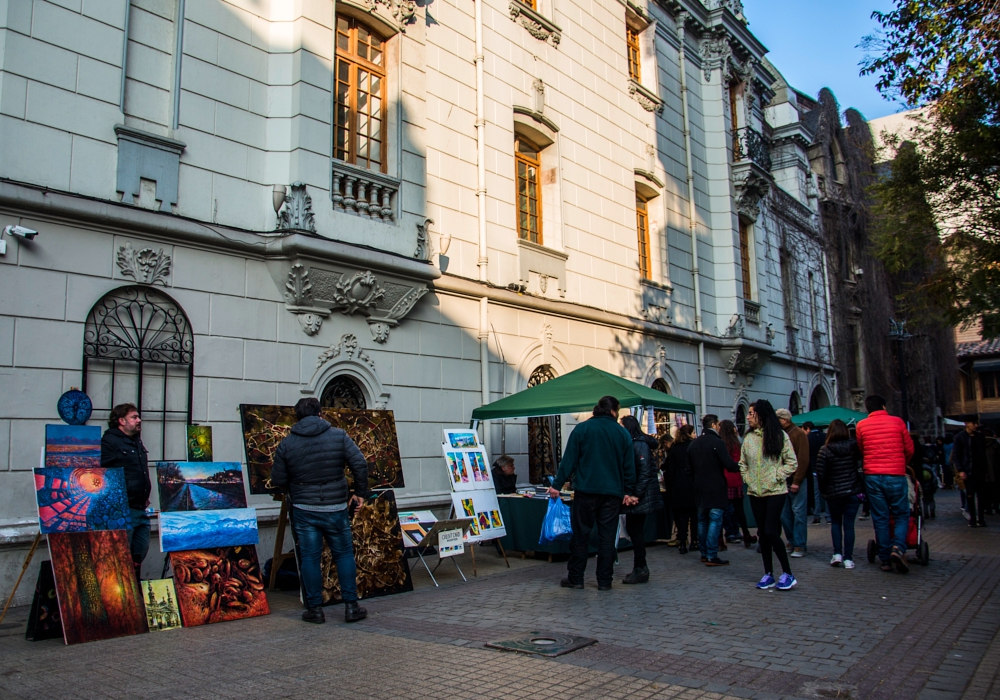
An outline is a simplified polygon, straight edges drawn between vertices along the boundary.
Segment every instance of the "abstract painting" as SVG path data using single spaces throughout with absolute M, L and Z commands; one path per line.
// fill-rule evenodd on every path
M 478 436 L 475 431 L 467 430 L 449 430 L 444 430 L 445 444 L 454 449 L 469 448 L 473 448 L 478 447 Z
M 188 627 L 266 615 L 270 613 L 255 546 L 235 546 L 171 553 L 170 558 L 173 569 L 178 603 L 184 626 Z
M 357 571 L 357 587 L 359 598 L 369 598 L 414 590 L 407 562 L 403 557 L 403 540 L 393 491 L 389 490 L 374 494 L 354 513 L 352 523 L 353 542 Z M 321 560 L 324 605 L 342 602 L 338 577 L 329 548 L 324 544 Z
M 479 490 L 469 493 L 452 493 L 453 507 L 457 517 L 468 517 L 474 519 L 465 541 L 476 541 L 489 540 L 506 536 L 506 530 L 499 509 L 499 503 L 494 491 Z
M 208 549 L 240 545 L 254 545 L 259 542 L 255 508 L 241 509 L 170 512 L 160 512 L 159 519 L 160 542 L 162 553 L 200 549 Z
M 155 462 L 160 503 L 160 510 L 165 512 L 243 508 L 247 507 L 242 467 L 239 462 Z
M 45 467 L 100 467 L 101 444 L 101 428 L 97 426 L 80 426 L 57 424 L 47 424 L 46 428 L 45 449 Z
M 321 416 L 335 426 L 344 429 L 360 449 L 368 464 L 369 488 L 401 488 L 405 486 L 393 414 L 391 411 L 322 409 Z M 294 408 L 289 406 L 267 406 L 242 404 L 240 409 L 247 459 L 250 494 L 262 494 L 274 492 L 269 482 L 274 453 L 283 438 L 287 436 L 296 421 Z
M 53 533 L 48 535 L 48 540 L 65 643 L 72 644 L 148 632 L 138 583 L 129 549 L 128 533 L 123 530 L 74 533 Z
M 471 469 L 465 458 L 465 453 L 458 451 L 451 451 L 445 445 L 445 458 L 453 491 L 467 491 L 475 488 L 474 479 L 470 474 Z
M 141 581 L 140 586 L 142 590 L 147 622 L 150 631 L 160 631 L 180 628 L 182 623 L 173 579 L 161 579 Z
M 25 636 L 27 641 L 38 641 L 63 637 L 63 633 L 56 592 L 54 575 L 50 561 L 42 561 L 29 614 Z
M 35 489 L 41 533 L 78 532 L 126 529 L 129 521 L 129 510 L 124 473 L 121 468 L 50 467 L 34 469 Z
M 212 426 L 189 425 L 186 430 L 187 432 L 187 454 L 189 462 L 213 462 L 212 431 Z

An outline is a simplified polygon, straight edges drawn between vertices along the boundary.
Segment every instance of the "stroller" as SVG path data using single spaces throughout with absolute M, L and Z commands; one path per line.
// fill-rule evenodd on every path
M 930 559 L 929 546 L 923 538 L 923 527 L 924 523 L 922 490 L 920 484 L 908 469 L 907 473 L 908 489 L 908 498 L 910 509 L 908 531 L 906 541 L 907 550 L 915 552 L 916 562 L 923 566 L 928 566 Z M 870 539 L 867 546 L 867 558 L 870 563 L 874 563 L 878 556 L 878 545 L 875 539 Z M 891 533 L 894 526 L 894 519 L 890 515 L 889 528 Z

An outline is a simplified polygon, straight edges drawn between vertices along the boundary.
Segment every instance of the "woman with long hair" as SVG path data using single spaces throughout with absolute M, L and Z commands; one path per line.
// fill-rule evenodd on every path
M 636 584 L 648 582 L 649 572 L 646 562 L 646 551 L 644 533 L 647 515 L 663 509 L 663 504 L 657 476 L 657 466 L 653 458 L 652 450 L 658 446 L 658 441 L 643 432 L 637 419 L 630 415 L 621 419 L 621 424 L 628 432 L 632 438 L 633 453 L 636 475 L 635 495 L 640 499 L 634 506 L 623 506 L 621 512 L 625 514 L 626 533 L 633 546 L 634 564 L 632 572 L 622 579 L 624 584 Z
M 828 428 L 826 442 L 818 452 L 815 470 L 820 490 L 828 505 L 831 519 L 831 533 L 834 551 L 830 564 L 835 567 L 843 565 L 845 569 L 854 569 L 853 552 L 855 541 L 854 523 L 862 500 L 858 496 L 863 493 L 862 473 L 860 467 L 861 456 L 855 440 L 851 439 L 847 426 L 841 419 L 834 419 Z
M 789 438 L 781 426 L 774 409 L 769 401 L 761 399 L 751 404 L 747 417 L 750 430 L 746 435 L 742 446 L 740 463 L 741 473 L 747 485 L 752 510 L 760 537 L 760 548 L 765 574 L 757 584 L 757 589 L 767 589 L 775 586 L 780 590 L 787 590 L 798 584 L 791 571 L 787 553 L 781 535 L 781 515 L 788 492 L 787 479 L 797 470 L 797 459 Z M 776 583 L 773 576 L 773 554 L 777 554 L 783 573 Z
M 750 534 L 748 527 L 743 497 L 743 479 L 742 474 L 724 471 L 728 488 L 728 497 L 738 524 L 742 532 L 743 541 L 746 549 L 757 543 L 757 537 Z M 727 419 L 720 422 L 720 434 L 729 454 L 736 463 L 740 461 L 742 448 L 735 422 Z
M 684 425 L 679 429 L 676 437 L 668 452 L 664 467 L 665 485 L 677 530 L 679 545 L 678 552 L 685 555 L 688 551 L 688 533 L 691 533 L 691 549 L 697 549 L 697 509 L 696 494 L 693 479 L 687 472 L 687 452 L 694 435 L 694 425 Z

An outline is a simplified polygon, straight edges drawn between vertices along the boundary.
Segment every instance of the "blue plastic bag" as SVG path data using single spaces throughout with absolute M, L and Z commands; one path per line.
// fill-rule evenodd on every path
M 550 544 L 559 540 L 567 540 L 571 538 L 572 532 L 570 509 L 560 498 L 550 498 L 546 515 L 543 521 L 539 541 L 540 545 Z

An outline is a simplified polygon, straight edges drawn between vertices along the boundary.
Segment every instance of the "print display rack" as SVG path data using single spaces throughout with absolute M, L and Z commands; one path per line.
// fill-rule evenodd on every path
M 490 468 L 490 462 L 484 446 L 480 442 L 476 430 L 444 428 L 442 448 L 451 487 L 452 506 L 449 518 L 468 518 L 472 520 L 468 531 L 464 533 L 464 540 L 469 543 L 474 576 L 477 576 L 474 544 L 493 540 L 509 569 L 510 565 L 500 539 L 507 534 L 501 515 Z
M 454 556 L 442 557 L 438 546 L 440 533 L 461 529 L 463 536 L 467 535 L 469 529 L 473 522 L 471 518 L 452 518 L 436 521 L 420 542 L 414 548 L 419 559 L 427 571 L 435 587 L 439 586 L 433 572 L 437 570 L 444 558 L 451 559 L 464 581 L 468 581 Z M 431 547 L 438 547 L 438 562 L 432 570 L 424 558 L 426 550 Z

